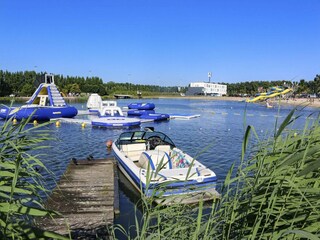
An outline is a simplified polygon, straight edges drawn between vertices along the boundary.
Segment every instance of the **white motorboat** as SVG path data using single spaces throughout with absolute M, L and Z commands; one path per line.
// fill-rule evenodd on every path
M 216 189 L 217 176 L 214 172 L 178 148 L 166 134 L 146 129 L 144 130 L 126 132 L 122 133 L 112 146 L 119 168 L 136 189 L 142 193 L 147 197 L 152 197 L 157 203 L 168 204 L 175 202 L 188 203 L 193 203 L 197 202 L 201 199 L 206 200 L 211 200 L 220 197 Z

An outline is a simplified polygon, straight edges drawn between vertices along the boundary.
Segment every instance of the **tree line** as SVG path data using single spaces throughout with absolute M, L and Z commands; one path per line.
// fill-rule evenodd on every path
M 55 75 L 55 83 L 58 87 L 60 91 L 67 95 L 70 94 L 93 93 L 97 93 L 102 96 L 117 94 L 126 94 L 135 95 L 137 91 L 141 92 L 145 95 L 152 94 L 170 94 L 185 93 L 188 87 L 168 86 L 146 85 L 127 83 L 117 83 L 112 81 L 104 83 L 102 79 L 98 77 L 87 77 Z M 220 83 L 227 85 L 227 96 L 254 95 L 260 90 L 266 91 L 271 87 L 276 86 L 280 86 L 293 89 L 295 94 L 318 94 L 320 91 L 320 75 L 317 74 L 313 80 L 307 81 L 303 79 L 299 81 L 290 81 L 286 80 L 272 81 L 257 81 L 234 83 Z M 25 71 L 12 72 L 0 70 L 0 97 L 8 96 L 11 94 L 18 96 L 31 96 L 41 82 L 41 77 L 45 72 Z
M 54 76 L 55 83 L 61 92 L 67 95 L 70 94 L 93 93 L 97 93 L 102 96 L 117 94 L 128 94 L 133 95 L 137 94 L 137 91 L 144 93 L 168 94 L 177 93 L 180 91 L 185 92 L 186 89 L 175 86 L 167 86 L 146 85 L 127 83 L 116 83 L 112 81 L 104 83 L 102 79 L 98 77 L 87 77 L 55 75 Z M 42 72 L 38 73 L 34 71 L 26 71 L 12 72 L 0 70 L 0 97 L 8 96 L 13 93 L 16 96 L 31 96 L 41 82 L 42 76 L 46 73 Z
M 266 92 L 271 88 L 275 86 L 286 88 L 292 88 L 294 94 L 314 94 L 318 95 L 320 92 L 320 74 L 317 74 L 313 80 L 307 81 L 303 79 L 299 81 L 282 80 L 276 81 L 261 81 L 243 82 L 237 83 L 227 84 L 227 92 L 228 96 L 248 95 L 252 96 L 259 92 Z

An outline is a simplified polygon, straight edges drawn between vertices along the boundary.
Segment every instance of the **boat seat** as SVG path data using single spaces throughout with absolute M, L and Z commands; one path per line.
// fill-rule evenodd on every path
M 141 153 L 139 160 L 139 166 L 140 164 L 141 168 L 148 169 L 149 164 L 151 170 L 156 170 L 160 165 L 160 169 L 172 169 L 172 164 L 171 159 L 167 153 L 163 151 L 159 150 L 148 150 L 150 151 L 145 151 Z
M 185 155 L 180 149 L 174 148 L 170 153 L 171 161 L 172 159 L 173 168 L 188 168 L 192 163 L 192 159 L 187 159 Z
M 169 154 L 171 149 L 171 146 L 169 145 L 157 145 L 155 148 L 155 150 L 160 150 L 165 152 Z
M 132 143 L 134 144 L 130 144 L 122 145 L 121 148 L 122 152 L 124 152 L 126 156 L 127 157 L 131 159 L 133 161 L 139 161 L 139 158 L 142 152 L 146 150 L 146 144 L 144 143 Z

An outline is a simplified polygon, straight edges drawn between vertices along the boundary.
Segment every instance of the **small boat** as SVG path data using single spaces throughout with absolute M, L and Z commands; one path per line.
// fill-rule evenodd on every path
M 78 112 L 76 108 L 67 104 L 61 94 L 58 90 L 54 82 L 54 75 L 48 74 L 44 74 L 44 83 L 40 84 L 30 99 L 23 105 L 19 107 L 10 107 L 3 105 L 0 108 L 0 118 L 7 119 L 12 117 L 18 120 L 26 119 L 30 117 L 31 120 L 47 121 L 53 118 L 71 118 L 77 115 Z
M 273 108 L 273 104 L 272 106 L 267 100 L 266 105 L 266 107 L 269 108 Z
M 87 107 L 89 110 L 89 112 L 99 113 L 97 114 L 101 117 L 120 116 L 124 116 L 124 115 L 120 107 L 117 106 L 117 102 L 115 101 L 103 101 L 100 95 L 96 94 L 91 94 L 88 99 L 87 103 Z
M 155 108 L 155 104 L 153 103 L 132 103 L 128 105 L 129 110 L 130 109 L 145 110 L 153 110 Z
M 152 197 L 154 201 L 160 204 L 185 203 L 194 203 L 200 200 L 211 200 L 220 196 L 215 189 L 217 180 L 216 174 L 204 165 L 176 147 L 172 140 L 164 133 L 146 129 L 143 130 L 124 132 L 113 142 L 112 147 L 120 170 L 138 191 L 142 193 L 147 197 Z

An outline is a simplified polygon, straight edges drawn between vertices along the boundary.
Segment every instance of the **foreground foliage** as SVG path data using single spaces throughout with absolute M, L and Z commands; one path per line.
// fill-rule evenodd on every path
M 42 181 L 42 176 L 38 171 L 46 171 L 45 167 L 37 157 L 30 154 L 30 150 L 37 150 L 44 148 L 40 143 L 49 138 L 47 132 L 39 129 L 40 125 L 35 127 L 30 127 L 26 125 L 27 121 L 14 125 L 11 120 L 7 120 L 2 126 L 0 130 L 0 220 L 0 239 L 41 239 L 45 238 L 64 239 L 66 238 L 57 234 L 34 227 L 33 220 L 36 217 L 50 216 L 57 213 L 49 211 L 44 208 L 39 194 L 46 191 Z
M 250 239 L 265 238 L 304 237 L 317 239 L 316 236 L 320 236 L 320 228 L 319 224 L 320 214 L 320 174 L 319 170 L 320 164 L 319 160 L 320 154 L 320 136 L 319 117 L 312 126 L 308 127 L 308 121 L 304 130 L 299 134 L 293 130 L 287 134 L 282 134 L 293 120 L 293 112 L 291 112 L 276 132 L 271 140 L 265 143 L 260 143 L 258 151 L 253 158 L 247 161 L 243 158 L 235 178 L 231 178 L 231 170 L 224 184 L 222 200 L 220 204 L 221 208 L 217 211 L 219 232 L 224 239 L 233 238 L 239 236 Z M 249 133 L 255 129 L 248 127 L 243 145 L 243 152 L 246 151 Z
M 142 199 L 142 210 L 143 216 L 141 221 L 136 220 L 135 233 L 128 233 L 120 226 L 113 227 L 113 234 L 121 230 L 128 238 L 145 239 L 284 239 L 319 239 L 320 235 L 320 160 L 320 135 L 319 118 L 310 126 L 307 120 L 305 129 L 299 132 L 290 130 L 291 124 L 295 119 L 293 110 L 276 130 L 272 138 L 265 142 L 261 142 L 253 127 L 249 126 L 246 131 L 243 142 L 241 162 L 232 166 L 221 189 L 221 200 L 214 202 L 211 206 L 207 206 L 201 201 L 198 206 L 174 206 L 164 207 L 151 205 L 150 200 Z M 248 147 L 252 135 L 259 141 L 258 148 L 254 148 L 254 153 Z

